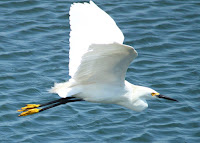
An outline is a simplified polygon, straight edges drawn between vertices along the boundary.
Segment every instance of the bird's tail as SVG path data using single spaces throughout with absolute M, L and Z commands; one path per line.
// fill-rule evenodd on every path
M 74 86 L 69 80 L 68 82 L 60 83 L 56 83 L 55 82 L 54 87 L 52 87 L 49 91 L 50 93 L 54 93 L 58 94 L 61 98 L 71 97 L 71 96 L 76 94 L 80 92 L 82 90 L 78 87 L 80 86 Z

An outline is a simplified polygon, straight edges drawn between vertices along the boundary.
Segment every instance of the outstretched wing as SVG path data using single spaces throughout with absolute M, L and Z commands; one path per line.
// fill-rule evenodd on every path
M 115 42 L 122 44 L 124 39 L 123 33 L 120 30 L 117 26 L 114 20 L 106 13 L 97 6 L 94 2 L 90 1 L 90 3 L 75 3 L 71 6 L 69 14 L 70 14 L 70 26 L 71 30 L 70 35 L 70 49 L 69 56 L 70 60 L 69 65 L 69 75 L 73 78 L 79 67 L 82 62 L 83 55 L 88 51 L 90 46 L 93 44 L 109 44 Z
M 137 57 L 137 52 L 131 47 L 126 45 L 115 43 L 111 43 L 113 44 L 93 44 L 89 47 L 88 51 L 84 54 L 81 60 L 81 63 L 78 68 L 73 77 L 74 80 L 80 83 L 86 84 L 93 83 L 111 83 L 123 85 L 125 80 L 125 76 L 127 69 L 129 65 L 133 60 L 133 59 Z
M 126 72 L 129 65 L 133 59 L 137 56 L 137 52 L 131 47 L 126 45 L 115 43 L 111 43 L 113 44 L 92 44 L 89 48 L 87 52 L 82 56 L 80 64 L 72 79 L 73 80 L 77 81 L 74 83 L 78 83 L 82 85 L 86 84 L 90 84 L 97 83 L 105 85 L 105 84 L 124 85 L 125 77 Z M 61 98 L 69 97 L 72 95 L 79 93 L 82 89 L 78 86 L 73 86 L 71 89 L 71 85 L 73 85 L 73 82 L 64 82 L 66 83 L 61 83 L 57 84 L 49 91 L 52 93 L 57 93 Z

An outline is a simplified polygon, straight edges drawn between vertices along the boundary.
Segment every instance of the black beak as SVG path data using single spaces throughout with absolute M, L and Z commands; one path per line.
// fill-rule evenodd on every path
M 159 98 L 163 98 L 169 100 L 175 101 L 178 102 L 178 100 L 172 98 L 159 94 L 160 95 L 155 95 Z

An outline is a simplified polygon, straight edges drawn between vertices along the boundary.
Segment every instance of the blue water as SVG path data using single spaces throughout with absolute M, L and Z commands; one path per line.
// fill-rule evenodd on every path
M 25 142 L 35 143 L 36 142 L 60 143 L 73 142 L 132 142 L 141 143 L 145 142 L 164 143 L 196 143 L 200 141 L 200 63 L 200 0 L 136 0 L 95 0 L 95 3 L 113 17 L 116 22 L 125 35 L 125 39 L 124 43 L 133 46 L 138 51 L 139 55 L 131 65 L 128 70 L 126 77 L 128 81 L 138 85 L 147 86 L 153 88 L 163 94 L 179 100 L 179 103 L 163 100 L 156 100 L 148 101 L 150 107 L 142 112 L 138 113 L 116 105 L 99 104 L 84 102 L 80 102 L 63 105 L 34 115 L 23 117 L 18 117 L 16 110 L 28 103 L 44 103 L 52 100 L 59 99 L 57 95 L 50 94 L 47 90 L 56 82 L 62 82 L 69 79 L 68 73 L 69 29 L 69 11 L 70 5 L 76 0 L 58 0 L 54 1 L 40 0 L 1 0 L 0 3 L 0 112 L 0 142 L 4 143 Z

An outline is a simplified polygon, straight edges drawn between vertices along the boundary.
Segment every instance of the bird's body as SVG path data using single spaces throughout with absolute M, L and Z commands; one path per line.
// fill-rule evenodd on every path
M 98 103 L 104 103 L 115 104 L 123 106 L 135 111 L 141 111 L 148 107 L 148 105 L 146 101 L 146 97 L 142 94 L 139 92 L 143 93 L 143 91 L 148 90 L 152 91 L 153 93 L 153 90 L 146 87 L 134 85 L 127 81 L 124 81 L 124 85 L 115 84 L 93 83 L 83 84 L 75 83 L 75 81 L 68 81 L 68 82 L 56 84 L 54 88 L 52 88 L 51 92 L 54 93 L 61 94 L 62 96 L 62 92 L 66 93 L 72 93 L 72 97 L 80 98 L 86 101 Z M 70 89 L 71 92 L 66 91 L 66 89 Z M 71 91 L 76 91 L 74 92 Z
M 123 34 L 111 17 L 97 6 L 94 2 L 90 1 L 89 3 L 76 3 L 71 6 L 69 14 L 70 14 L 70 26 L 71 30 L 70 34 L 69 71 L 71 78 L 69 81 L 62 83 L 55 84 L 50 91 L 52 93 L 56 93 L 63 99 L 45 104 L 48 105 L 56 102 L 60 102 L 54 106 L 56 106 L 64 103 L 78 101 L 86 101 L 100 103 L 107 103 L 120 105 L 135 111 L 141 111 L 148 107 L 146 100 L 149 99 L 158 97 L 176 101 L 176 100 L 159 94 L 159 93 L 152 89 L 146 87 L 134 85 L 125 80 L 125 75 L 129 65 L 138 55 L 136 51 L 133 47 L 123 44 L 124 38 Z M 31 105 L 23 108 L 19 111 L 27 111 L 19 116 L 21 116 L 45 110 L 32 110 L 30 109 L 38 107 L 42 105 Z M 73 98 L 79 98 L 76 100 L 70 100 Z
M 123 44 L 124 37 L 123 34 L 117 26 L 113 19 L 103 11 L 91 1 L 88 3 L 76 3 L 71 6 L 70 11 L 70 23 L 71 27 L 70 38 L 70 55 L 69 72 L 72 78 L 66 83 L 57 84 L 52 88 L 51 93 L 57 93 L 61 98 L 72 97 L 80 98 L 86 101 L 92 102 L 103 103 L 108 103 L 121 105 L 136 111 L 140 111 L 148 107 L 147 102 L 138 95 L 140 95 L 137 91 L 142 87 L 136 86 L 132 84 L 125 80 L 125 75 L 128 67 L 131 62 L 137 57 L 137 53 L 133 47 L 129 46 Z

